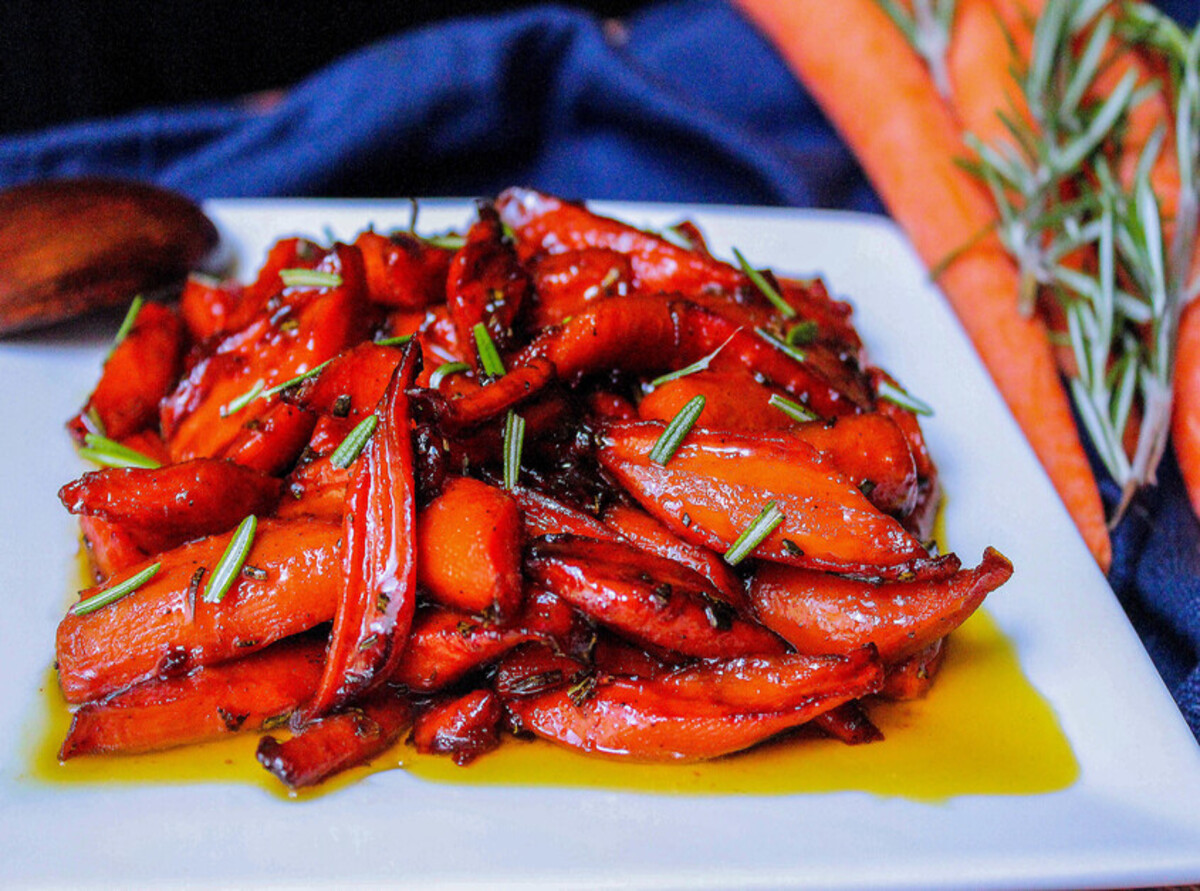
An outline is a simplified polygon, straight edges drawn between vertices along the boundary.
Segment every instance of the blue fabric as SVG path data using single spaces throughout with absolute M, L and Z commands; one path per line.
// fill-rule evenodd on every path
M 512 183 L 528 183 L 566 196 L 833 207 L 883 211 L 851 156 L 769 44 L 730 7 L 715 0 L 681 0 L 650 8 L 617 27 L 561 7 L 547 6 L 494 18 L 455 21 L 394 37 L 355 53 L 290 89 L 280 98 L 153 111 L 0 140 L 0 187 L 44 176 L 116 174 L 150 180 L 200 199 L 219 196 L 491 194 Z M 1158 487 L 1145 495 L 1115 533 L 1111 583 L 1194 731 L 1200 737 L 1200 529 L 1185 499 L 1176 466 L 1168 457 Z M 1195 0 L 1164 0 L 1163 6 L 1186 22 L 1196 21 Z

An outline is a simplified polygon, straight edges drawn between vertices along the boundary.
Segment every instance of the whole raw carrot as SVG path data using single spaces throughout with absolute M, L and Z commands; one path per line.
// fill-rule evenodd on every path
M 815 0 L 795 0 L 785 5 L 764 0 L 739 0 L 741 5 L 776 44 L 856 154 L 872 182 L 926 264 L 934 267 L 995 221 L 997 213 L 983 187 L 956 164 L 967 153 L 954 115 L 939 97 L 926 69 L 899 30 L 872 0 L 844 0 L 836 4 Z M 1112 554 L 1098 489 L 1082 447 L 1042 322 L 1022 317 L 1018 309 L 1018 272 L 995 237 L 986 237 L 966 248 L 943 272 L 938 281 L 1098 562 L 1106 569 Z
M 1194 511 L 1200 516 L 1200 303 L 1193 302 L 1183 313 L 1178 334 L 1175 375 L 1175 402 L 1172 418 L 1172 438 L 1181 473 Z

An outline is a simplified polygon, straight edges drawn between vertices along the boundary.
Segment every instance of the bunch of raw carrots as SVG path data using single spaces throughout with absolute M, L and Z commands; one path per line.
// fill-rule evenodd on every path
M 1147 3 L 1100 0 L 795 0 L 739 0 L 774 41 L 858 157 L 873 184 L 937 279 L 1101 566 L 1111 558 L 1108 531 L 1139 487 L 1151 483 L 1171 433 L 1194 507 L 1200 513 L 1200 313 L 1182 311 L 1196 293 L 1195 258 L 1200 175 L 1200 29 L 1190 35 Z M 1124 497 L 1106 518 L 1071 409 Z
M 351 245 L 282 240 L 252 284 L 191 279 L 177 309 L 151 303 L 134 310 L 87 405 L 69 425 L 86 456 L 109 466 L 64 486 L 60 498 L 80 519 L 97 580 L 59 625 L 56 656 L 61 688 L 77 709 L 61 757 L 141 751 L 260 730 L 259 760 L 291 787 L 307 786 L 381 751 L 411 727 L 415 746 L 466 762 L 498 744 L 503 725 L 589 752 L 654 761 L 721 756 L 810 721 L 850 743 L 879 736 L 859 703 L 865 696 L 922 696 L 944 656 L 943 641 L 1013 570 L 990 548 L 973 570 L 927 546 L 940 493 L 917 419 L 924 407 L 866 361 L 846 304 L 831 300 L 819 282 L 792 282 L 711 256 L 695 227 L 680 225 L 667 240 L 536 192 L 513 189 L 484 204 L 464 238 L 364 232 Z

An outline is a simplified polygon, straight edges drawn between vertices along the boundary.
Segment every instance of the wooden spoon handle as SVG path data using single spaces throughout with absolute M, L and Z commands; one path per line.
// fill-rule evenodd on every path
M 140 292 L 156 290 L 181 279 L 213 250 L 219 238 L 215 226 L 191 200 L 177 194 L 139 182 L 85 178 L 31 183 L 0 192 L 0 335 L 51 324 L 97 309 L 125 304 Z

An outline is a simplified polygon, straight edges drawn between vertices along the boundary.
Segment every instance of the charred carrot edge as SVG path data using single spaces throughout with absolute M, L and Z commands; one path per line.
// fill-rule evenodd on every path
M 965 235 L 983 231 L 996 220 L 996 212 L 983 188 L 955 163 L 967 153 L 954 115 L 940 99 L 925 67 L 887 16 L 872 0 L 796 0 L 787 4 L 767 0 L 738 0 L 739 4 L 771 38 L 854 151 L 881 196 L 927 266 L 934 267 L 962 246 Z M 1111 561 L 1111 548 L 1098 489 L 1085 455 L 1042 322 L 1021 317 L 1017 304 L 1019 274 L 995 236 L 969 246 L 942 274 L 938 281 L 1096 559 L 1106 569 Z

